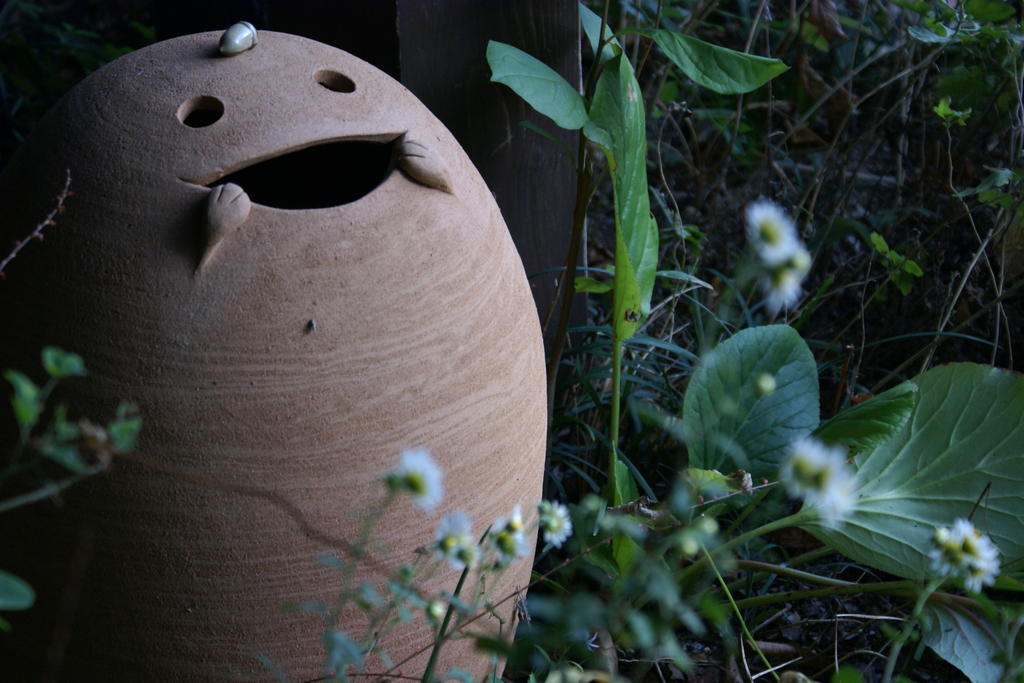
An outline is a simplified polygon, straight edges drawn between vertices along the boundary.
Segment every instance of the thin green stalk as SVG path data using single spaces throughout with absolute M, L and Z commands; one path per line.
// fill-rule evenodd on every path
M 736 615 L 742 631 L 748 641 L 760 657 L 767 670 L 771 672 L 775 680 L 779 682 L 780 678 L 771 665 L 751 634 L 733 597 L 726 583 L 718 570 L 716 565 L 712 557 L 706 547 L 702 546 L 705 558 L 709 562 L 716 577 Z
M 774 574 L 796 580 L 828 586 L 842 586 L 859 585 L 853 582 L 827 577 L 786 566 L 775 565 L 770 563 L 748 560 L 739 560 L 736 564 L 737 569 L 741 569 Z
M 915 627 L 926 602 L 931 594 L 941 585 L 943 578 L 939 577 L 931 580 L 919 594 L 912 613 L 904 623 L 904 627 L 893 643 L 883 675 L 883 683 L 890 683 L 900 651 L 909 638 Z
M 611 400 L 611 414 L 610 435 L 611 451 L 609 461 L 609 481 L 614 482 L 616 464 L 618 456 L 619 430 L 621 417 L 621 387 L 622 341 L 617 335 L 613 334 L 612 351 L 612 377 Z M 614 501 L 615 504 L 620 504 L 628 501 Z M 610 492 L 614 498 L 614 489 Z
M 811 508 L 803 508 L 797 512 L 761 526 L 742 534 L 719 546 L 716 550 L 720 552 L 728 551 L 753 539 L 781 529 L 797 526 L 800 522 L 811 519 L 817 513 Z M 701 558 L 685 569 L 680 576 L 680 582 L 684 582 L 698 572 L 705 568 L 707 563 L 707 558 Z
M 453 598 L 449 603 L 443 620 L 440 626 L 426 667 L 421 678 L 421 683 L 431 683 L 442 644 L 446 638 L 446 632 L 454 612 L 454 601 L 458 596 L 471 569 L 468 566 L 463 569 L 453 594 Z
M 587 171 L 587 156 L 584 136 L 581 131 L 578 137 L 577 158 L 577 187 L 570 244 L 563 272 L 558 285 L 559 309 L 556 331 L 552 341 L 547 370 L 548 390 L 548 419 L 549 429 L 553 416 L 558 372 L 564 349 L 575 290 L 574 286 L 586 215 L 586 210 L 591 192 L 589 173 Z
M 53 496 L 81 481 L 105 470 L 105 466 L 99 466 L 91 467 L 81 473 L 73 475 L 59 481 L 49 483 L 35 490 L 0 501 L 0 513 L 25 505 L 40 501 Z
M 756 596 L 737 600 L 738 608 L 744 609 L 819 597 L 829 597 L 843 595 L 874 593 L 902 596 L 908 595 L 915 585 L 912 581 L 893 581 L 876 583 L 827 586 L 821 588 L 789 591 Z
M 548 390 L 548 418 L 549 432 L 553 416 L 555 391 L 559 366 L 562 359 L 575 290 L 574 286 L 586 215 L 586 210 L 595 185 L 588 170 L 588 155 L 586 149 L 586 139 L 581 129 L 578 135 L 576 162 L 577 185 L 571 237 L 564 270 L 558 286 L 559 310 L 556 332 L 553 338 L 547 368 Z M 601 60 L 596 58 L 588 71 L 584 91 L 584 96 L 588 103 L 601 66 Z M 605 0 L 596 55 L 601 55 L 606 43 L 604 35 L 611 0 Z M 545 320 L 545 333 L 548 324 Z
M 751 512 L 759 506 L 764 499 L 770 492 L 772 488 L 762 488 L 756 495 L 741 511 L 721 536 L 728 537 L 744 521 Z

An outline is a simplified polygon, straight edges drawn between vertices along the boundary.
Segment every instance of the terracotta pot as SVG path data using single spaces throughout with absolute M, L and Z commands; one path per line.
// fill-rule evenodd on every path
M 43 243 L 26 247 L 0 280 L 1 368 L 37 369 L 39 348 L 52 343 L 84 356 L 90 376 L 68 382 L 66 398 L 80 412 L 102 420 L 122 398 L 136 402 L 145 420 L 136 462 L 116 461 L 111 472 L 70 489 L 62 511 L 43 505 L 3 518 L 0 564 L 35 582 L 41 600 L 3 641 L 5 674 L 57 668 L 62 678 L 101 680 L 252 680 L 271 676 L 253 655 L 264 655 L 295 681 L 323 675 L 322 623 L 310 615 L 281 612 L 285 602 L 332 599 L 340 586 L 338 573 L 314 560 L 356 534 L 362 512 L 385 495 L 380 478 L 406 448 L 427 447 L 445 471 L 447 496 L 432 516 L 401 499 L 388 513 L 373 539 L 391 550 L 376 556 L 388 568 L 415 560 L 414 548 L 432 541 L 441 514 L 459 508 L 471 513 L 475 534 L 519 503 L 527 510 L 541 494 L 545 433 L 543 350 L 537 316 L 520 262 L 492 196 L 450 133 L 400 83 L 345 52 L 296 36 L 261 31 L 256 47 L 231 57 L 217 54 L 219 32 L 172 39 L 124 56 L 84 80 L 47 115 L 0 178 L 3 242 L 25 235 L 47 211 L 69 168 L 74 195 Z M 422 614 L 385 638 L 383 649 L 397 662 L 430 642 Z M 482 673 L 488 665 L 466 640 L 451 643 L 438 671 L 454 666 Z M 530 556 L 501 575 L 488 594 L 496 599 L 529 582 Z M 446 567 L 421 586 L 428 591 L 452 590 L 459 574 Z M 360 615 L 348 613 L 343 628 L 358 636 Z M 407 675 L 423 668 L 424 655 L 401 667 Z M 362 566 L 360 577 L 386 578 Z M 508 619 L 514 600 L 498 610 Z

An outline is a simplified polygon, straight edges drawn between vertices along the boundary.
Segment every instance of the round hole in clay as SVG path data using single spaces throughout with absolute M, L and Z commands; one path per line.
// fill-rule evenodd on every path
M 349 78 L 340 72 L 328 69 L 322 69 L 317 71 L 314 75 L 315 80 L 325 88 L 334 92 L 349 93 L 354 92 L 356 88 L 355 83 Z
M 197 96 L 183 102 L 177 110 L 177 118 L 184 124 L 193 128 L 201 128 L 211 125 L 221 118 L 224 112 L 224 104 L 217 98 L 210 96 Z

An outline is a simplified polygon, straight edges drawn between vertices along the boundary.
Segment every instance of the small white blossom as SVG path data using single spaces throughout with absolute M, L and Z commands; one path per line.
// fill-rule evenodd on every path
M 500 517 L 494 523 L 488 536 L 492 546 L 496 552 L 498 566 L 505 566 L 519 557 L 526 555 L 529 550 L 524 534 L 520 506 L 516 505 L 510 518 Z
M 809 272 L 812 262 L 810 253 L 802 244 L 794 253 L 787 264 L 791 268 L 802 278 Z
M 802 291 L 802 283 L 803 277 L 796 269 L 783 266 L 765 275 L 761 281 L 762 289 L 766 297 L 766 305 L 770 313 L 774 315 L 780 311 L 791 307 L 798 302 Z
M 427 450 L 423 449 L 411 449 L 403 452 L 399 464 L 384 477 L 391 491 L 411 492 L 416 504 L 425 511 L 431 512 L 439 505 L 443 498 L 443 487 L 441 470 Z
M 795 225 L 776 203 L 764 199 L 751 203 L 746 210 L 746 217 L 748 237 L 764 265 L 771 267 L 779 266 L 789 261 L 802 246 Z
M 841 447 L 830 447 L 812 437 L 801 437 L 791 444 L 789 453 L 781 465 L 779 477 L 791 496 L 802 498 L 807 506 L 818 510 L 822 522 L 825 526 L 834 528 L 840 525 L 854 508 L 856 501 L 856 476 L 846 462 L 846 451 Z
M 539 523 L 545 542 L 555 547 L 561 547 L 572 533 L 572 523 L 566 506 L 558 502 L 548 501 L 542 501 L 538 506 L 540 519 Z
M 967 589 L 973 592 L 980 592 L 983 586 L 993 584 L 999 571 L 998 549 L 988 536 L 977 530 L 970 521 L 961 518 L 956 520 L 951 528 L 939 527 L 933 536 L 933 547 L 929 554 L 932 569 L 942 576 L 958 576 L 962 578 Z
M 444 617 L 447 609 L 444 603 L 433 599 L 432 601 L 428 602 L 425 608 L 425 612 L 428 623 L 434 626 L 438 625 Z
M 747 206 L 746 213 L 747 231 L 750 242 L 756 253 L 765 272 L 760 281 L 761 287 L 765 295 L 767 309 L 773 315 L 796 304 L 800 297 L 802 283 L 811 266 L 811 257 L 800 238 L 794 224 L 778 205 L 768 200 L 759 200 Z
M 754 385 L 757 396 L 766 396 L 773 393 L 777 387 L 777 383 L 775 377 L 769 373 L 760 373 L 755 379 Z
M 460 571 L 468 566 L 474 566 L 477 555 L 475 544 L 471 536 L 471 519 L 464 511 L 456 511 L 445 516 L 439 524 L 436 535 L 435 554 L 438 558 L 447 560 L 453 568 Z

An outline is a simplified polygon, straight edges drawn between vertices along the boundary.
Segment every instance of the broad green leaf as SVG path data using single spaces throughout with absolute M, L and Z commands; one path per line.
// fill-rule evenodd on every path
M 953 197 L 962 198 L 986 191 L 998 187 L 1002 187 L 1015 177 L 1014 170 L 1005 168 L 989 168 L 993 172 L 983 180 L 979 185 L 964 190 L 955 194 Z
M 8 572 L 0 570 L 0 610 L 11 611 L 28 609 L 35 603 L 35 592 L 27 582 Z
M 77 449 L 73 446 L 62 444 L 45 444 L 40 449 L 43 456 L 57 463 L 71 471 L 80 474 L 85 472 L 88 468 L 87 464 L 83 459 Z
M 685 468 L 685 475 L 698 494 L 707 498 L 717 497 L 723 495 L 729 491 L 729 480 L 727 476 L 716 470 L 710 470 L 691 467 Z
M 864 683 L 864 678 L 858 670 L 850 666 L 842 666 L 832 676 L 830 679 L 830 683 Z
M 653 39 L 678 68 L 697 84 L 721 94 L 738 94 L 753 91 L 790 68 L 778 59 L 747 54 L 711 44 L 693 37 L 662 29 L 636 29 L 635 32 Z
M 933 111 L 942 119 L 946 126 L 952 125 L 954 123 L 965 127 L 967 119 L 971 113 L 972 109 L 968 107 L 964 110 L 956 110 L 951 107 L 951 98 L 947 96 L 940 99 L 939 103 L 933 107 Z
M 612 504 L 616 506 L 636 500 L 639 496 L 638 490 L 626 464 L 620 458 L 616 457 L 612 472 Z M 620 573 L 625 574 L 641 550 L 637 543 L 631 538 L 623 534 L 617 534 L 612 542 L 612 552 Z
M 584 134 L 601 147 L 608 158 L 616 209 L 615 334 L 619 340 L 629 339 L 642 315 L 649 313 L 658 257 L 658 230 L 650 211 L 646 167 L 646 142 L 645 111 L 640 89 L 631 65 L 623 54 L 607 62 L 598 80 L 590 110 L 590 120 L 584 128 Z
M 118 452 L 128 452 L 135 448 L 136 440 L 141 430 L 142 424 L 142 418 L 138 415 L 136 406 L 128 401 L 119 405 L 116 419 L 107 425 L 107 431 Z
M 869 236 L 871 244 L 876 251 L 883 255 L 888 254 L 890 250 L 885 239 L 879 233 L 872 231 Z
M 613 287 L 612 283 L 601 281 L 587 277 L 576 277 L 574 283 L 574 288 L 576 292 L 603 293 L 610 291 Z
M 486 56 L 492 72 L 491 80 L 508 86 L 538 112 L 550 118 L 560 127 L 568 129 L 580 129 L 587 121 L 586 107 L 582 96 L 562 76 L 539 60 L 518 48 L 495 41 L 489 41 Z
M 451 667 L 440 680 L 449 681 L 459 681 L 462 683 L 473 683 L 474 679 L 472 673 L 453 667 Z M 504 641 L 499 638 L 491 638 L 493 642 L 504 644 Z M 511 646 L 506 644 L 505 647 L 505 657 L 511 650 Z M 480 649 L 486 651 L 485 647 Z
M 702 287 L 711 290 L 715 289 L 712 285 L 701 279 L 689 273 L 676 270 L 660 270 L 656 272 L 657 277 L 686 282 L 697 287 Z
M 84 376 L 86 372 L 83 358 L 77 354 L 64 351 L 58 347 L 48 346 L 42 350 L 42 364 L 49 375 L 55 379 L 62 379 L 74 376 Z
M 784 324 L 745 329 L 720 344 L 705 357 L 691 379 L 685 395 L 683 411 L 683 433 L 691 436 L 687 444 L 690 466 L 705 469 L 744 469 L 756 479 L 775 476 L 779 463 L 793 440 L 814 430 L 819 424 L 819 391 L 816 364 L 807 345 L 795 330 Z M 762 374 L 774 378 L 775 390 L 765 395 L 757 389 Z
M 906 382 L 845 410 L 819 426 L 813 435 L 825 442 L 842 444 L 855 451 L 862 451 L 879 446 L 898 432 L 906 424 L 917 401 L 917 386 L 911 382 Z
M 621 458 L 616 457 L 613 473 L 613 500 L 612 504 L 616 506 L 625 504 L 635 500 L 639 497 L 639 492 L 627 465 L 623 462 Z
M 1003 666 L 991 660 L 1000 650 L 989 625 L 979 617 L 945 605 L 927 605 L 924 612 L 922 635 L 923 642 L 949 663 L 957 667 L 974 683 L 995 683 L 1000 680 Z
M 1005 2 L 998 0 L 967 0 L 964 7 L 969 14 L 978 21 L 991 22 L 997 22 L 1005 20 L 1015 15 L 1016 11 L 1013 6 Z
M 914 261 L 910 259 L 906 259 L 903 264 L 903 270 L 907 273 L 915 277 L 923 277 L 923 271 L 918 264 Z
M 54 410 L 54 415 L 51 423 L 52 437 L 54 441 L 67 443 L 79 439 L 81 435 L 81 429 L 79 425 L 68 420 L 67 415 L 67 407 L 60 403 Z
M 598 35 L 601 29 L 602 18 L 580 2 L 579 7 L 581 26 L 590 45 L 592 53 L 596 54 L 598 46 Z M 606 44 L 602 52 L 601 63 L 613 58 L 622 51 L 618 41 L 612 38 L 613 34 L 609 26 L 605 24 L 604 35 Z
M 956 363 L 935 368 L 911 380 L 919 387 L 918 402 L 907 423 L 898 434 L 871 451 L 857 456 L 859 496 L 854 512 L 839 529 L 829 530 L 810 522 L 805 528 L 823 541 L 854 560 L 906 578 L 921 579 L 931 576 L 928 555 L 935 528 L 972 515 L 975 525 L 999 546 L 1004 573 L 1018 569 L 1024 556 L 1024 376 L 972 363 Z
M 912 26 L 907 29 L 908 34 L 913 38 L 921 42 L 928 44 L 943 44 L 947 43 L 958 42 L 959 38 L 958 34 L 941 24 L 936 24 L 930 27 L 918 26 Z
M 13 370 L 4 371 L 4 378 L 12 385 L 14 392 L 11 402 L 16 420 L 23 430 L 29 429 L 34 426 L 40 414 L 42 407 L 40 400 L 40 390 L 37 385 L 23 373 Z

